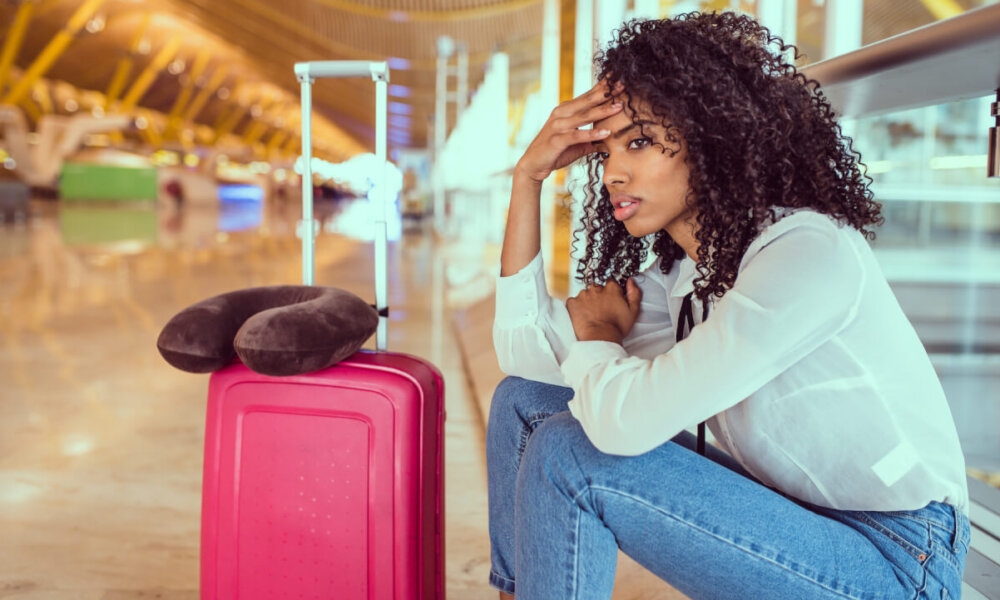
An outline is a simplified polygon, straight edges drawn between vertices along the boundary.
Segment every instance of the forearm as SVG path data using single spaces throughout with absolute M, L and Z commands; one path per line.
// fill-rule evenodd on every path
M 540 252 L 540 200 L 542 184 L 521 173 L 515 167 L 511 197 L 501 257 L 501 276 L 513 275 L 525 267 Z

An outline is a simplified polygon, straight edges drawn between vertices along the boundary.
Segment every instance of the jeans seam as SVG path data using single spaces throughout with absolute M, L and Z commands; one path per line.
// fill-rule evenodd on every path
M 953 533 L 953 529 L 948 527 L 936 521 L 907 514 L 896 511 L 882 511 L 884 514 L 891 515 L 895 517 L 905 519 L 925 525 L 935 527 L 950 534 Z
M 872 519 L 863 512 L 856 513 L 865 523 L 874 528 L 887 537 L 915 559 L 923 564 L 933 555 L 931 547 L 925 552 L 883 525 Z M 921 555 L 925 556 L 924 560 L 919 559 Z
M 575 542 L 573 545 L 573 571 L 571 581 L 571 593 L 570 598 L 576 598 L 577 596 L 576 590 L 578 589 L 579 585 L 578 579 L 580 571 L 579 570 L 579 555 L 580 529 L 582 510 L 576 510 L 576 521 Z
M 519 469 L 521 459 L 525 451 L 528 439 L 535 429 L 537 424 L 552 416 L 553 413 L 537 413 L 526 418 L 521 429 L 517 451 L 514 460 L 514 466 Z
M 528 438 L 532 430 L 528 427 L 524 425 L 521 429 L 517 451 L 513 457 L 514 465 L 515 470 L 519 470 L 521 459 L 525 451 Z
M 702 528 L 697 525 L 664 510 L 643 498 L 618 490 L 595 485 L 590 488 L 630 498 L 667 517 L 712 537 L 757 559 L 770 563 L 787 572 L 841 597 L 853 600 L 858 600 L 856 596 L 832 588 L 793 569 L 788 565 L 783 564 L 767 557 L 756 553 L 740 545 L 734 541 Z
M 941 556 L 943 558 L 957 570 L 960 570 L 959 562 L 956 556 L 952 552 L 948 551 L 942 552 L 935 552 L 934 554 Z M 938 545 L 936 541 L 932 543 L 932 547 L 936 548 Z M 947 547 L 944 548 L 947 550 Z

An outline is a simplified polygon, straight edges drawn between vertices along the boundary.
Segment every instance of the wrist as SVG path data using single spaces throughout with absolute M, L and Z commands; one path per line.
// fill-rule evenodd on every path
M 513 181 L 514 185 L 528 185 L 539 188 L 543 185 L 544 177 L 540 179 L 535 175 L 531 174 L 519 164 L 514 167 L 513 176 Z
M 605 324 L 591 325 L 583 327 L 577 335 L 578 341 L 605 341 L 621 345 L 623 337 L 616 326 Z

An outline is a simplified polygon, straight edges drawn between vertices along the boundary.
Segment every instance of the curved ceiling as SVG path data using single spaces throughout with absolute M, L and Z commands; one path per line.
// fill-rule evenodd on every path
M 511 98 L 520 98 L 539 83 L 543 0 L 206 0 L 0 0 L 0 46 L 6 41 L 21 7 L 30 3 L 30 20 L 14 65 L 14 75 L 23 74 L 61 32 L 69 30 L 68 44 L 43 75 L 50 81 L 66 81 L 77 89 L 98 91 L 112 110 L 117 105 L 139 114 L 145 109 L 157 112 L 148 118 L 164 130 L 157 133 L 166 142 L 219 142 L 276 150 L 288 155 L 297 152 L 299 90 L 291 65 L 310 60 L 391 60 L 390 147 L 427 147 L 435 95 L 436 41 L 443 34 L 465 44 L 469 53 L 469 90 L 476 89 L 492 52 L 503 50 L 511 56 Z M 313 120 L 316 150 L 336 159 L 374 148 L 374 87 L 369 80 L 320 80 L 314 89 L 314 105 L 321 118 Z M 865 43 L 941 18 L 930 9 L 943 3 L 922 0 L 906 2 L 906 11 L 887 1 L 865 2 Z M 814 8 L 801 12 L 800 45 L 817 56 L 822 44 Z M 952 11 L 962 11 L 984 0 L 950 0 Z M 34 112 L 50 109 L 53 102 L 43 96 Z M 0 89 L 0 103 L 17 80 L 8 76 L 6 89 Z M 720 0 L 702 0 L 702 8 L 716 7 Z M 145 76 L 150 85 L 139 85 Z
M 63 80 L 80 89 L 110 93 L 119 101 L 125 99 L 142 73 L 148 69 L 153 82 L 137 99 L 138 106 L 182 119 L 202 89 L 208 99 L 187 125 L 203 125 L 259 143 L 282 136 L 290 141 L 298 127 L 298 84 L 291 69 L 295 62 L 313 60 L 390 60 L 393 120 L 390 147 L 426 147 L 434 108 L 436 41 L 443 34 L 465 44 L 469 53 L 469 90 L 480 81 L 491 53 L 500 50 L 510 53 L 512 96 L 538 84 L 542 6 L 540 0 L 283 0 L 279 3 L 258 0 L 36 0 L 14 67 L 24 73 L 53 39 L 88 3 L 92 9 L 86 21 L 44 75 L 49 80 Z M 314 106 L 333 126 L 315 130 L 315 138 L 333 139 L 345 155 L 374 147 L 374 85 L 360 80 L 321 80 L 314 90 Z M 0 0 L 0 23 L 13 23 L 21 2 Z M 131 63 L 127 75 L 115 91 L 114 82 L 123 62 Z

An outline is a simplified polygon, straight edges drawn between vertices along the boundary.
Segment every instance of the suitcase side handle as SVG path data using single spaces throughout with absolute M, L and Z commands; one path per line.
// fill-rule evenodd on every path
M 294 69 L 297 78 L 301 85 L 302 137 L 302 188 L 303 216 L 299 229 L 302 241 L 303 269 L 303 284 L 314 285 L 315 228 L 317 224 L 313 218 L 313 201 L 311 135 L 312 85 L 316 78 L 371 77 L 376 86 L 376 156 L 380 169 L 381 185 L 377 186 L 377 206 L 375 226 L 375 307 L 379 314 L 379 321 L 376 333 L 376 351 L 383 352 L 387 350 L 387 331 L 388 317 L 387 294 L 387 216 L 388 204 L 386 184 L 387 132 L 387 86 L 389 79 L 389 70 L 386 62 L 352 61 L 315 61 L 295 64 Z

